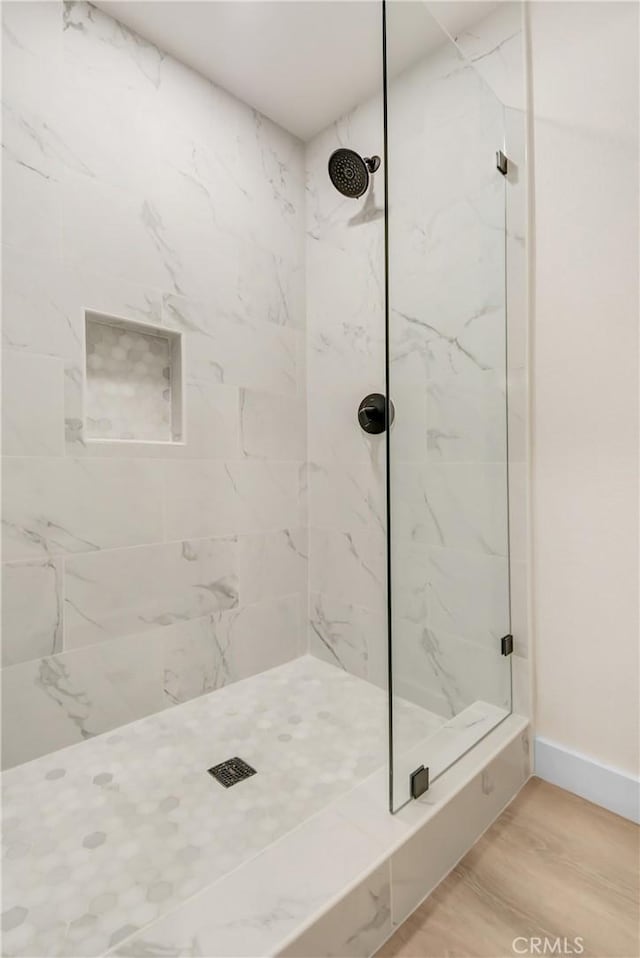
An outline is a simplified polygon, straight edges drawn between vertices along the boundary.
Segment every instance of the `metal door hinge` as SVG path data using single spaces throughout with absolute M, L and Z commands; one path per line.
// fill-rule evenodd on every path
M 506 176 L 508 172 L 508 160 L 506 156 L 502 150 L 498 150 L 496 154 L 496 165 L 498 170 L 502 175 Z
M 411 793 L 411 798 L 416 799 L 426 792 L 429 788 L 429 767 L 421 766 L 410 775 Z
M 512 654 L 513 650 L 513 634 L 507 634 L 501 638 L 501 655 L 506 656 Z

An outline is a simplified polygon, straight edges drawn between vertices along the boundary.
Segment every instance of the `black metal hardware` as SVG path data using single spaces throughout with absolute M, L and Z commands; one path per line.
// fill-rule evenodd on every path
M 501 653 L 504 657 L 512 654 L 514 645 L 513 639 L 513 635 L 507 634 L 501 638 Z
M 256 770 L 238 757 L 233 757 L 207 770 L 213 777 L 226 788 L 228 788 L 249 777 L 256 774 Z
M 410 774 L 411 794 L 412 799 L 416 799 L 429 790 L 429 768 L 423 765 Z
M 506 176 L 508 172 L 508 160 L 506 156 L 502 150 L 498 150 L 496 154 L 496 165 L 498 170 L 502 175 Z
M 386 427 L 386 404 L 385 397 L 379 393 L 374 393 L 366 396 L 361 402 L 358 409 L 358 420 L 360 425 L 364 431 L 370 434 L 379 434 L 385 431 Z M 391 424 L 393 423 L 395 415 L 395 410 L 392 401 L 389 402 Z

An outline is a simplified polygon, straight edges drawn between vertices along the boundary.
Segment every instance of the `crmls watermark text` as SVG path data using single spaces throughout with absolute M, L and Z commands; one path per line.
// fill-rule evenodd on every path
M 512 943 L 512 950 L 517 955 L 582 955 L 584 951 L 584 939 L 578 936 L 573 938 L 559 937 L 526 937 L 522 936 L 514 939 Z

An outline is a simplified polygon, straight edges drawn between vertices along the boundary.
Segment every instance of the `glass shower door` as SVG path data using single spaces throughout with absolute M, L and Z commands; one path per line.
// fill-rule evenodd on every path
M 386 106 L 388 395 L 396 414 L 388 438 L 391 763 L 391 808 L 396 810 L 412 797 L 411 774 L 424 765 L 432 781 L 510 713 L 511 703 L 510 659 L 501 652 L 501 638 L 510 632 L 509 602 L 505 267 L 505 179 L 496 166 L 496 151 L 504 149 L 503 106 L 429 13 L 424 3 L 386 2 Z M 413 783 L 417 792 L 427 784 L 424 771 Z M 413 44 L 414 54 L 408 67 L 407 43 Z

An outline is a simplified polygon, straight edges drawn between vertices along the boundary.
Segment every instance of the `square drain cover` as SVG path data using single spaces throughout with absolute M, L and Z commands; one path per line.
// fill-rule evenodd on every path
M 227 788 L 255 774 L 256 770 L 238 757 L 234 757 L 223 762 L 209 769 L 208 772 L 222 785 Z

